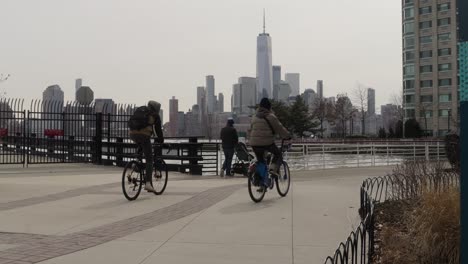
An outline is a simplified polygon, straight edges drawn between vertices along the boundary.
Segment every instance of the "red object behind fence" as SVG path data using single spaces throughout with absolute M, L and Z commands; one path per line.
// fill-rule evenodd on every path
M 45 129 L 44 131 L 44 135 L 50 137 L 60 136 L 64 136 L 64 131 L 59 129 Z
M 4 137 L 8 135 L 8 129 L 6 128 L 0 128 L 0 137 Z

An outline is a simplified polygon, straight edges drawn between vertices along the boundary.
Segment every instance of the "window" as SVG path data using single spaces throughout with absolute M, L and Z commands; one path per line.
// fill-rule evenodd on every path
M 443 26 L 452 24 L 451 23 L 451 19 L 449 18 L 441 18 L 443 19 L 438 19 L 438 26 Z
M 449 33 L 442 33 L 444 34 L 439 34 L 438 36 L 438 40 L 441 41 L 447 41 L 451 39 L 451 34 Z
M 414 64 L 409 64 L 405 66 L 404 67 L 404 75 L 407 76 L 414 76 L 415 71 L 414 66 Z
M 405 52 L 405 62 L 414 60 L 415 58 L 415 52 L 413 51 L 407 51 L 409 52 Z
M 424 111 L 420 111 L 420 117 L 425 118 L 423 117 L 427 118 L 431 118 L 433 115 L 433 111 L 431 110 L 426 110 Z
M 409 49 L 414 48 L 415 42 L 414 37 L 406 37 L 404 40 L 404 47 L 405 49 Z
M 438 70 L 441 71 L 447 71 L 452 69 L 451 64 L 452 63 L 446 63 L 444 64 L 439 64 L 438 66 Z
M 439 79 L 438 84 L 440 86 L 448 86 L 452 85 L 452 79 Z
M 423 65 L 425 66 L 420 66 L 420 73 L 431 73 L 432 71 L 432 65 Z
M 420 87 L 423 88 L 431 88 L 433 85 L 433 81 L 431 80 L 424 80 L 420 81 Z
M 422 15 L 432 13 L 432 6 L 428 6 L 420 8 L 419 9 L 419 14 Z
M 425 22 L 420 22 L 419 24 L 419 28 L 421 29 L 425 29 L 433 27 L 432 26 L 432 21 L 423 21 Z
M 404 9 L 404 18 L 406 19 L 410 19 L 414 17 L 414 9 L 415 8 L 412 7 Z
M 404 3 L 407 4 L 413 4 L 414 1 L 412 0 L 404 0 Z
M 414 33 L 414 22 L 408 22 L 404 23 L 403 33 L 405 34 Z
M 420 43 L 424 44 L 425 43 L 431 43 L 432 41 L 432 36 L 422 36 L 424 37 L 420 37 Z
M 431 103 L 433 100 L 433 96 L 431 95 L 424 95 L 420 96 L 420 102 L 423 103 Z
M 409 118 L 414 118 L 415 116 L 415 109 L 406 109 L 406 117 Z
M 404 89 L 414 89 L 415 87 L 415 80 L 405 80 L 404 83 Z
M 413 95 L 405 95 L 405 103 L 414 103 L 415 101 L 415 96 Z
M 450 10 L 450 3 L 445 3 L 441 4 L 438 4 L 438 11 L 445 11 Z
M 420 54 L 420 58 L 422 59 L 427 58 L 431 58 L 432 56 L 432 50 L 428 50 L 426 51 L 421 51 Z
M 451 48 L 442 48 L 444 49 L 439 49 L 438 51 L 438 55 L 440 56 L 444 56 L 451 55 Z
M 450 94 L 445 94 L 443 95 L 439 95 L 439 102 L 443 103 L 447 102 L 451 102 L 452 100 L 452 95 Z
M 439 117 L 448 117 L 449 115 L 449 109 L 440 109 L 439 112 Z

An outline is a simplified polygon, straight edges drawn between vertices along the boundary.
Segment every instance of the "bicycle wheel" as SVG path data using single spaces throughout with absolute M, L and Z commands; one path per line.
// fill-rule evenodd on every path
M 252 200 L 256 203 L 260 202 L 264 198 L 267 187 L 264 187 L 261 180 L 259 175 L 255 172 L 255 169 L 249 171 L 248 178 L 248 188 L 249 194 Z
M 168 173 L 167 166 L 164 160 L 160 159 L 155 160 L 154 173 L 153 177 L 154 176 L 151 183 L 156 192 L 153 192 L 157 195 L 161 195 L 164 192 L 167 185 L 168 177 Z
M 286 196 L 290 188 L 290 179 L 291 181 L 289 166 L 284 160 L 283 163 L 280 167 L 279 172 L 279 177 L 275 177 L 276 185 L 279 195 L 283 197 Z
M 125 197 L 130 201 L 135 200 L 139 195 L 141 191 L 143 183 L 143 177 L 140 171 L 139 163 L 136 161 L 129 161 L 125 167 L 122 176 L 122 190 Z

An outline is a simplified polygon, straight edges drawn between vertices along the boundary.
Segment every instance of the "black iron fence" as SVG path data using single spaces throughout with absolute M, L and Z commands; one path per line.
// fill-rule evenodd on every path
M 136 147 L 130 139 L 128 135 L 127 121 L 136 109 L 136 105 L 108 103 L 83 105 L 77 102 L 47 101 L 33 100 L 26 111 L 24 105 L 24 100 L 18 99 L 0 99 L 0 164 L 22 164 L 26 166 L 32 164 L 55 163 L 91 163 L 109 165 L 124 166 L 127 161 L 135 157 Z M 169 169 L 193 174 L 214 173 L 218 172 L 219 147 L 218 143 L 204 143 L 198 142 L 198 136 L 182 138 L 168 138 L 164 148 L 159 153 L 167 161 Z
M 349 236 L 346 241 L 341 243 L 333 256 L 328 256 L 325 261 L 325 264 L 366 264 L 373 263 L 373 258 L 376 246 L 375 233 L 375 206 L 382 202 L 389 201 L 405 200 L 421 196 L 425 191 L 433 191 L 440 192 L 452 187 L 459 186 L 460 176 L 458 171 L 445 168 L 445 163 L 439 162 L 427 162 L 423 161 L 417 162 L 410 161 L 396 167 L 391 175 L 380 177 L 366 179 L 362 184 L 360 188 L 360 206 L 359 213 L 361 221 L 358 227 Z

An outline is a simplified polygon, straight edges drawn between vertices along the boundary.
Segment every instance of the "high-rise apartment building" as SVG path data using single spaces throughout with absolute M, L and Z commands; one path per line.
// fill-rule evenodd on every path
M 285 80 L 291 87 L 291 92 L 290 96 L 296 96 L 300 95 L 300 74 L 298 73 L 286 73 L 285 76 Z
M 263 32 L 264 33 L 260 33 L 257 38 L 257 59 L 256 61 L 257 65 L 256 73 L 257 79 L 257 83 L 256 87 L 257 91 L 257 95 L 256 97 L 258 101 L 265 97 L 272 98 L 273 87 L 272 48 L 271 39 L 269 34 L 265 32 L 265 17 L 264 15 Z
M 210 75 L 206 76 L 206 93 L 207 113 L 209 113 L 210 114 L 215 112 L 216 105 L 215 88 L 215 81 L 214 76 Z
M 375 94 L 375 90 L 371 88 L 368 88 L 367 95 L 367 108 L 368 116 L 372 116 L 375 115 L 375 98 L 376 100 Z
M 427 135 L 442 136 L 454 126 L 453 117 L 458 117 L 458 91 L 457 76 L 458 72 L 457 57 L 457 0 L 402 0 L 403 28 L 403 99 L 405 119 L 416 118 Z

